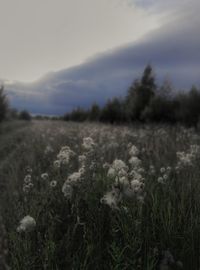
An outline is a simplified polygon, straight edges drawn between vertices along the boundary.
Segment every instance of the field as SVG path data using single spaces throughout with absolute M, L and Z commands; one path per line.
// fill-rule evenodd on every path
M 55 270 L 70 269 L 77 270 L 86 269 L 97 270 L 110 269 L 121 270 L 130 269 L 136 270 L 175 269 L 198 270 L 200 265 L 200 138 L 198 131 L 177 126 L 172 127 L 162 126 L 145 125 L 126 127 L 84 123 L 80 124 L 55 121 L 33 121 L 29 123 L 17 121 L 0 125 L 0 205 L 1 209 L 0 228 L 0 257 L 1 269 L 6 269 L 4 258 L 11 270 Z

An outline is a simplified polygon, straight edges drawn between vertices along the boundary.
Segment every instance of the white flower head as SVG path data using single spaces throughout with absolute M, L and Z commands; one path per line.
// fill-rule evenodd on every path
M 141 164 L 141 160 L 134 156 L 129 159 L 129 164 L 133 167 L 139 167 Z
M 138 156 L 139 155 L 139 151 L 138 148 L 134 145 L 132 145 L 129 151 L 129 155 L 132 156 Z
M 24 183 L 27 184 L 29 184 L 31 181 L 31 175 L 29 174 L 27 174 L 24 179 Z
M 158 177 L 157 181 L 159 182 L 157 183 L 164 184 L 165 182 L 163 177 Z
M 93 149 L 95 145 L 95 144 L 92 138 L 90 137 L 85 137 L 87 138 L 83 138 L 83 142 L 82 147 L 83 145 L 84 150 L 88 151 L 93 150 Z
M 80 164 L 83 165 L 85 164 L 86 160 L 86 156 L 84 155 L 80 155 L 78 158 Z
M 67 180 L 68 182 L 69 183 L 74 184 L 78 182 L 80 179 L 81 181 L 81 175 L 82 177 L 80 170 L 79 172 L 75 172 L 70 175 Z
M 57 181 L 56 180 L 52 180 L 50 183 L 50 187 L 53 188 L 55 188 L 57 185 Z
M 53 164 L 54 168 L 58 169 L 59 167 L 60 169 L 61 164 L 60 160 L 55 160 Z
M 53 146 L 47 145 L 44 151 L 45 156 L 46 155 L 54 152 L 53 148 L 51 147 Z
M 131 181 L 131 187 L 134 192 L 137 193 L 141 191 L 142 191 L 142 189 L 144 185 L 143 183 L 136 179 L 135 179 Z
M 161 173 L 165 173 L 166 169 L 163 167 L 161 167 L 160 170 Z
M 113 178 L 115 177 L 117 173 L 116 172 L 114 168 L 110 167 L 107 174 L 108 177 Z
M 30 184 L 24 184 L 23 187 L 23 192 L 27 194 L 29 193 L 31 189 L 29 185 Z
M 116 159 L 116 161 L 115 159 L 112 165 L 112 168 L 117 172 L 121 171 L 122 169 L 126 171 L 128 170 L 128 168 L 125 163 L 121 160 Z
M 71 185 L 66 181 L 65 181 L 64 185 L 63 183 L 62 191 L 64 195 L 64 197 L 65 197 L 70 200 L 71 200 L 73 192 L 73 189 Z
M 113 187 L 112 191 L 106 193 L 103 197 L 104 198 L 101 198 L 100 202 L 107 205 L 113 209 L 118 209 L 118 204 L 121 200 L 122 198 L 121 193 L 119 189 Z
M 49 177 L 47 173 L 43 173 L 42 175 L 41 173 L 41 177 L 44 181 L 48 180 L 48 176 Z
M 21 233 L 22 232 L 30 232 L 34 230 L 36 226 L 36 222 L 34 218 L 28 215 L 26 216 L 20 221 L 20 225 L 17 228 L 17 232 Z
M 57 157 L 61 164 L 69 165 L 67 164 L 69 163 L 71 158 L 76 155 L 74 151 L 71 150 L 69 146 L 63 146 L 60 151 L 58 155 L 57 156 Z
M 110 168 L 110 164 L 106 162 L 106 163 L 103 164 L 103 169 L 107 170 L 108 169 Z

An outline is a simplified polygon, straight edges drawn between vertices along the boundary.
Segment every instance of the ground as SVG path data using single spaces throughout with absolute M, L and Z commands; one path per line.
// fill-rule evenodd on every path
M 0 249 L 1 257 L 6 259 L 12 270 L 50 269 L 54 270 L 67 269 L 120 269 L 143 269 L 147 270 L 162 269 L 199 269 L 200 245 L 200 137 L 198 130 L 188 129 L 178 126 L 169 127 L 165 126 L 142 125 L 138 126 L 114 126 L 86 123 L 68 123 L 60 121 L 34 121 L 30 122 L 17 121 L 0 124 L 0 196 L 1 230 Z

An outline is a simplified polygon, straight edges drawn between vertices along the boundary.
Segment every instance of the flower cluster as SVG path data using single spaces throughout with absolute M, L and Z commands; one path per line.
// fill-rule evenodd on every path
M 183 152 L 177 152 L 177 155 L 178 161 L 176 169 L 179 170 L 181 168 L 186 167 L 190 166 L 189 167 L 193 165 L 193 163 L 200 154 L 200 146 L 198 145 L 191 145 L 189 150 L 187 152 L 181 151 Z
M 60 151 L 58 155 L 57 154 L 57 159 L 58 160 L 54 161 L 54 167 L 59 168 L 62 164 L 67 165 L 69 164 L 70 160 L 74 155 L 75 157 L 75 152 L 71 150 L 69 146 L 63 146 Z
M 163 184 L 167 183 L 166 182 L 169 178 L 171 172 L 171 168 L 169 165 L 167 168 L 163 167 L 161 167 L 160 171 L 160 175 L 157 180 L 159 182 L 157 183 Z
M 114 183 L 111 191 L 106 193 L 101 200 L 101 202 L 108 205 L 112 208 L 116 208 L 120 201 L 121 202 L 123 198 L 130 198 L 128 199 L 136 198 L 140 202 L 144 202 L 144 179 L 142 175 L 145 172 L 141 165 L 142 161 L 135 155 L 139 155 L 139 151 L 136 146 L 132 145 L 129 151 L 130 158 L 129 161 L 130 167 L 126 165 L 124 161 L 117 159 L 113 161 L 112 165 L 110 165 L 108 170 L 108 174 L 107 174 L 109 178 L 114 179 Z M 104 168 L 107 168 L 108 164 L 104 164 Z
M 95 145 L 95 144 L 92 138 L 90 137 L 85 137 L 84 139 L 83 137 L 83 142 L 82 146 L 85 151 L 89 151 L 93 150 L 93 149 Z
M 32 171 L 31 168 L 28 168 L 27 171 L 28 172 L 30 173 L 26 175 L 24 179 L 23 186 L 23 192 L 27 194 L 30 192 L 34 185 L 33 186 L 32 179 L 32 174 L 31 176 Z

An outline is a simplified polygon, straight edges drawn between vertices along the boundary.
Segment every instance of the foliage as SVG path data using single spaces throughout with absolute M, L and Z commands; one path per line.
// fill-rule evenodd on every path
M 107 101 L 107 102 L 101 109 L 95 102 L 89 110 L 79 108 L 74 110 L 70 113 L 65 114 L 63 119 L 80 122 L 89 120 L 90 121 L 99 121 L 112 124 L 119 123 L 147 122 L 158 123 L 169 123 L 173 124 L 178 123 L 188 126 L 193 126 L 197 127 L 199 123 L 200 113 L 200 90 L 193 86 L 191 90 L 179 93 L 173 88 L 169 80 L 165 80 L 159 87 L 156 83 L 154 72 L 151 66 L 147 65 L 143 72 L 141 79 L 136 79 L 129 88 L 125 99 L 115 98 Z
M 23 120 L 30 121 L 32 117 L 31 117 L 30 113 L 26 110 L 24 110 L 20 112 L 19 115 L 19 119 Z
M 6 96 L 4 92 L 4 88 L 2 85 L 0 88 L 0 122 L 5 119 L 7 114 L 8 108 L 8 101 Z
M 14 129 L 12 123 L 3 123 L 0 147 L 0 199 L 2 222 L 5 228 L 4 237 L 8 246 L 8 260 L 11 269 L 19 270 L 36 269 L 81 269 L 85 270 L 120 269 L 151 270 L 160 269 L 199 269 L 200 205 L 199 193 L 200 189 L 200 170 L 199 166 L 200 156 L 200 138 L 198 133 L 193 130 L 175 126 L 171 127 L 159 125 L 141 126 L 131 128 L 81 123 L 68 123 L 52 121 L 34 121 L 29 124 L 21 121 L 16 121 Z M 102 200 L 107 192 L 117 187 L 117 180 L 108 175 L 108 170 L 117 158 L 117 164 L 126 166 L 119 173 L 127 173 L 131 182 L 134 177 L 138 179 L 142 174 L 143 192 L 139 193 L 142 197 L 136 197 L 138 190 L 131 196 L 122 197 L 115 208 L 109 201 L 103 204 Z M 73 197 L 65 197 L 62 191 L 63 184 L 73 173 L 78 171 L 84 165 L 83 176 L 77 183 L 73 182 Z M 36 224 L 33 231 L 16 232 L 20 222 L 27 214 L 35 219 Z M 141 162 L 139 169 L 129 162 L 130 155 L 136 155 Z M 59 167 L 54 167 L 54 161 L 63 158 L 65 154 L 69 154 L 69 159 Z M 24 188 L 24 183 L 27 179 L 32 184 L 29 190 Z M 57 186 L 51 185 L 52 181 L 57 181 Z
M 152 98 L 155 94 L 156 89 L 155 80 L 152 68 L 149 64 L 145 69 L 143 73 L 143 75 L 140 81 L 136 80 L 131 86 L 128 91 L 127 98 L 126 96 L 126 101 L 128 117 L 131 121 L 138 120 L 142 120 L 143 118 L 142 116 L 143 112 L 149 104 Z

